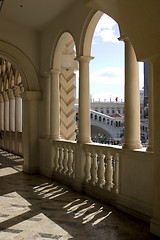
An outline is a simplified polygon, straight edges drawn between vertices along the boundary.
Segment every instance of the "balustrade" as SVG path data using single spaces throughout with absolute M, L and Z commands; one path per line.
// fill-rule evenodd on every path
M 84 144 L 82 150 L 85 154 L 84 175 L 84 182 L 100 188 L 106 189 L 106 190 L 111 192 L 118 193 L 119 179 L 119 148 L 107 147 L 103 145 L 90 143 L 88 144 Z M 64 140 L 56 140 L 55 143 L 54 171 L 53 172 L 70 177 L 75 178 L 76 174 L 75 169 L 75 159 L 79 157 L 75 156 L 76 152 L 76 148 L 77 144 L 75 142 L 71 142 Z
M 87 144 L 85 147 L 86 156 L 85 173 L 85 181 L 90 183 L 94 186 L 99 186 L 100 188 L 104 188 L 109 191 L 114 191 L 112 192 L 118 193 L 118 188 L 119 168 L 119 154 L 116 150 L 116 148 L 109 147 L 98 145 L 91 144 Z
M 74 158 L 75 148 L 74 143 L 68 142 L 64 140 L 65 141 L 55 141 L 55 150 L 54 167 L 54 171 L 68 176 L 71 177 L 75 177 L 75 168 L 74 164 L 75 160 Z

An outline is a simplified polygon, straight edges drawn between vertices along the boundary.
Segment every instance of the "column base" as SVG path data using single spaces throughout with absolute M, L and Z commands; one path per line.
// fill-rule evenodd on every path
M 142 146 L 140 142 L 134 142 L 136 143 L 132 142 L 134 143 L 124 143 L 122 148 L 125 149 L 129 150 L 140 149 L 142 148 Z
M 77 143 L 80 144 L 91 143 L 92 142 L 91 139 L 78 139 Z
M 61 139 L 61 137 L 59 136 L 54 135 L 56 136 L 50 136 L 50 140 L 52 140 L 57 141 Z
M 150 231 L 151 233 L 156 235 L 160 237 L 160 221 L 156 220 L 152 218 L 150 224 Z

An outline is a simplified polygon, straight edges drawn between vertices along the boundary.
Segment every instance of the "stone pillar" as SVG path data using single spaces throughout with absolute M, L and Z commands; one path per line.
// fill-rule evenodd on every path
M 3 92 L 4 106 L 4 137 L 3 135 L 4 139 L 4 148 L 7 150 L 9 150 L 9 133 L 8 135 L 9 131 L 9 100 L 8 95 L 6 91 Z
M 59 77 L 60 71 L 57 69 L 53 69 L 50 71 L 51 77 L 51 102 L 50 107 L 51 109 L 50 114 L 51 112 L 50 119 L 50 133 L 51 139 L 55 140 L 60 139 L 60 107 L 59 90 Z
M 154 113 L 153 96 L 153 66 L 150 62 L 149 64 L 149 92 L 149 140 L 148 144 L 147 151 L 153 151 L 154 149 L 154 135 L 153 137 L 154 131 Z
M 5 131 L 9 131 L 9 100 L 8 95 L 6 91 L 3 92 L 4 104 L 4 129 Z
M 15 102 L 15 128 L 16 132 L 22 132 L 22 99 L 20 95 L 21 93 L 20 87 L 18 86 L 14 86 Z
M 21 95 L 20 97 L 21 91 L 20 86 L 16 85 L 14 87 L 15 103 L 15 153 L 18 154 L 19 152 L 19 143 L 18 134 L 22 132 L 22 100 Z
M 91 142 L 91 135 L 90 116 L 90 91 L 89 72 L 89 66 L 90 60 L 94 59 L 92 57 L 80 56 L 80 57 L 76 59 L 79 61 L 79 133 L 78 142 L 81 143 L 86 143 Z
M 153 65 L 153 105 L 155 109 L 157 106 L 157 111 L 154 111 L 154 122 L 153 126 L 154 132 L 153 134 L 154 138 L 154 149 L 153 168 L 154 177 L 153 180 L 153 189 L 154 193 L 153 202 L 153 217 L 151 221 L 150 228 L 151 232 L 156 235 L 160 237 L 160 176 L 159 178 L 160 172 L 160 111 L 158 110 L 158 106 L 160 106 L 160 92 L 159 94 L 160 86 L 160 55 L 159 57 L 155 57 L 152 61 Z
M 128 38 L 128 37 L 123 38 L 123 39 L 125 43 L 125 104 L 124 125 L 124 141 L 123 148 L 132 150 L 142 148 L 140 138 L 140 101 L 139 80 L 139 65 L 136 59 L 136 56 L 132 45 Z
M 14 151 L 13 142 L 14 142 L 13 139 L 13 131 L 15 131 L 15 101 L 14 94 L 12 89 L 8 89 L 9 103 L 9 150 L 10 152 Z
M 2 93 L 0 95 L 0 130 L 2 138 L 1 140 L 0 138 L 0 147 L 3 148 L 4 146 L 4 101 Z
M 2 94 L 0 94 L 0 130 L 4 130 L 4 102 Z
M 9 102 L 9 130 L 11 131 L 15 131 L 15 100 L 13 92 L 13 90 L 11 89 L 8 90 Z
M 23 150 L 24 160 L 23 171 L 27 172 L 28 173 L 34 173 L 39 171 L 39 158 L 38 154 L 39 152 L 38 145 L 39 129 L 38 121 L 39 123 L 39 118 L 38 114 L 39 110 L 39 101 L 42 100 L 42 96 L 41 92 L 37 91 L 27 91 L 23 93 L 21 93 L 23 107 L 22 105 L 23 112 L 22 117 L 22 125 L 23 133 L 22 137 L 23 141 Z

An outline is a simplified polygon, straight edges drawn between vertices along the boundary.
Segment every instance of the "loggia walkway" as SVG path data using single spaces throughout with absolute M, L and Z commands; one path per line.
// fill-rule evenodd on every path
M 91 198 L 86 195 L 80 194 L 52 180 L 46 178 L 40 175 L 29 175 L 22 172 L 23 159 L 20 157 L 2 150 L 0 150 L 0 240 L 16 239 L 17 240 L 23 239 L 27 240 L 38 239 L 58 239 L 63 240 L 67 239 L 84 240 L 127 240 L 136 240 L 140 239 L 147 240 L 156 240 L 157 238 L 149 233 L 149 224 L 143 222 L 120 212 L 105 203 L 96 200 Z

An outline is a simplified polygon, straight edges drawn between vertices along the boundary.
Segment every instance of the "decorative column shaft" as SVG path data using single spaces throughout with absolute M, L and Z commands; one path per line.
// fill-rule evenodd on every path
M 9 102 L 9 130 L 11 131 L 15 131 L 15 100 L 13 92 L 13 90 L 11 89 L 8 90 Z
M 21 91 L 19 86 L 14 86 L 15 102 L 15 128 L 16 132 L 22 132 L 22 99 L 20 95 Z
M 136 56 L 132 45 L 128 38 L 126 37 L 127 38 L 123 39 L 125 42 L 125 104 L 124 125 L 125 128 L 124 133 L 124 143 L 123 148 L 130 149 L 138 149 L 142 147 L 141 145 L 140 138 L 140 101 L 139 80 L 139 65 L 136 59 Z
M 60 109 L 59 92 L 59 77 L 60 71 L 57 69 L 52 69 L 50 73 L 51 73 L 51 107 L 50 124 L 50 132 L 51 138 L 55 140 L 60 138 Z
M 82 56 L 77 59 L 79 62 L 79 135 L 78 142 L 80 143 L 84 143 L 91 142 L 91 136 L 90 117 L 90 91 L 89 72 L 89 66 L 90 60 L 94 59 L 91 57 Z
M 6 91 L 3 92 L 4 104 L 4 129 L 5 131 L 9 131 L 9 102 L 8 95 Z
M 0 94 L 0 130 L 4 130 L 4 102 L 2 94 Z

